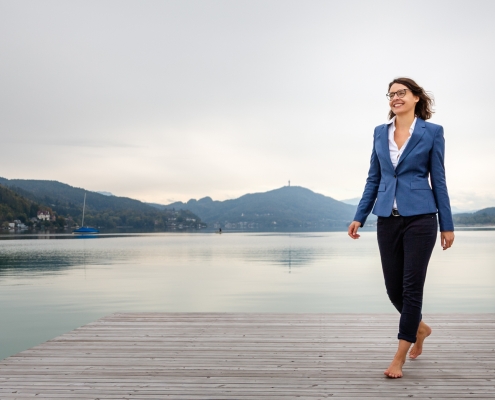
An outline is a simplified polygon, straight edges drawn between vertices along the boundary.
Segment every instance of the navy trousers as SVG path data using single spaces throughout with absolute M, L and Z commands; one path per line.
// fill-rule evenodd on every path
M 437 235 L 437 219 L 436 214 L 425 214 L 407 217 L 401 216 L 379 217 L 377 223 L 377 235 L 386 289 L 390 300 L 401 315 L 400 318 L 398 338 L 412 343 L 416 343 L 416 335 L 422 316 L 423 291 L 428 263 L 434 247 Z

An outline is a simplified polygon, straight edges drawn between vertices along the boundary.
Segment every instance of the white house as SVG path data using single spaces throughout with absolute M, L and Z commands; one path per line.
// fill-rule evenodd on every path
M 51 216 L 50 217 L 50 213 L 47 211 L 38 211 L 37 216 L 38 219 L 40 220 L 49 221 Z

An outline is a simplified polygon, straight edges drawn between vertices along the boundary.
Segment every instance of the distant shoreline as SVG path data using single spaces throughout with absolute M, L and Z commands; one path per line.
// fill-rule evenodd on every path
M 172 235 L 191 234 L 217 234 L 218 230 L 208 229 L 200 230 L 187 230 L 177 231 L 177 230 L 145 232 L 146 231 L 122 232 L 115 231 L 109 232 L 102 232 L 97 235 L 93 235 L 85 237 L 84 235 L 74 235 L 71 233 L 60 231 L 43 231 L 35 233 L 27 231 L 23 232 L 0 232 L 0 241 L 4 240 L 55 239 L 79 239 L 83 238 L 87 239 L 124 237 L 147 236 L 158 236 L 162 234 Z M 309 230 L 285 230 L 281 229 L 265 230 L 222 230 L 221 234 L 275 234 L 287 235 L 294 234 L 312 234 L 338 232 L 343 234 L 347 231 L 344 229 L 335 229 L 331 230 L 327 229 L 317 230 L 313 229 Z M 491 225 L 489 226 L 455 226 L 456 231 L 495 231 L 495 226 Z M 377 227 L 365 227 L 360 229 L 360 232 L 375 232 Z

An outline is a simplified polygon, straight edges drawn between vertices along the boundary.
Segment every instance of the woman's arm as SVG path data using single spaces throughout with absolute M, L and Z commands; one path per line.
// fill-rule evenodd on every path
M 354 219 L 355 222 L 359 222 L 360 226 L 364 226 L 365 222 L 375 203 L 381 178 L 381 172 L 380 163 L 375 150 L 375 144 L 376 128 L 375 131 L 372 152 L 370 162 L 370 166 L 363 194 L 358 206 Z
M 430 163 L 429 167 L 431 184 L 438 211 L 440 227 L 440 232 L 450 232 L 454 231 L 454 227 L 446 181 L 445 174 L 444 160 L 445 144 L 443 129 L 440 125 L 435 133 L 433 145 L 430 156 Z M 445 246 L 443 242 L 441 246 Z

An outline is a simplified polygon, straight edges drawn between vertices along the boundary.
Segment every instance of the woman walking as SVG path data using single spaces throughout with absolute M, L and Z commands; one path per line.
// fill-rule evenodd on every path
M 389 83 L 387 96 L 390 108 L 389 122 L 375 128 L 370 167 L 364 191 L 353 221 L 348 228 L 348 234 L 353 239 L 359 239 L 358 229 L 363 226 L 370 212 L 378 216 L 377 227 L 377 236 L 386 289 L 390 300 L 400 314 L 397 352 L 391 364 L 383 373 L 391 378 L 399 378 L 403 376 L 402 368 L 411 345 L 414 344 L 409 354 L 410 358 L 417 358 L 422 352 L 423 342 L 431 333 L 431 328 L 422 321 L 422 311 L 423 290 L 428 263 L 437 238 L 437 211 L 441 234 L 441 244 L 444 250 L 452 246 L 454 239 L 454 229 L 445 177 L 444 160 L 445 146 L 442 127 L 425 121 L 431 118 L 433 101 L 416 82 L 408 78 L 398 78 Z

